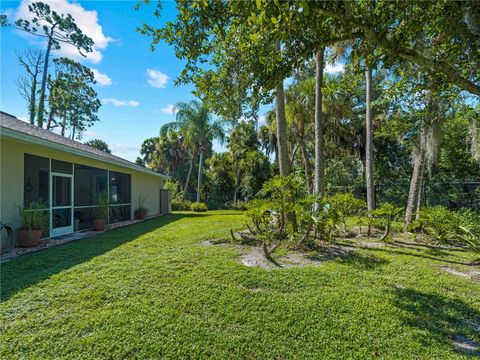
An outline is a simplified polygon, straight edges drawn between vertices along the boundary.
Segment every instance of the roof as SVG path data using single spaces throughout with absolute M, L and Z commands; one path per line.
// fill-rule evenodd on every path
M 0 111 L 0 117 L 1 135 L 12 137 L 25 141 L 38 144 L 76 154 L 77 155 L 91 158 L 153 175 L 168 178 L 168 176 L 154 171 L 114 155 L 105 152 L 93 147 L 65 137 L 21 120 L 10 114 Z

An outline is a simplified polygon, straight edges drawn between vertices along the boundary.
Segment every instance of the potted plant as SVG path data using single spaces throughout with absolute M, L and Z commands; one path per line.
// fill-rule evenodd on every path
M 17 233 L 19 245 L 22 247 L 31 247 L 38 246 L 40 243 L 41 235 L 46 228 L 49 220 L 49 216 L 46 210 L 48 206 L 42 202 L 32 202 L 27 205 L 19 208 L 20 217 L 22 225 Z
M 93 226 L 95 231 L 101 231 L 105 230 L 108 217 L 109 213 L 109 203 L 108 192 L 104 190 L 98 193 L 96 201 L 95 216 L 93 220 Z
M 146 200 L 142 193 L 141 191 L 137 198 L 137 208 L 136 208 L 134 213 L 135 219 L 139 220 L 143 219 L 147 216 L 148 212 L 148 210 L 145 206 L 145 202 Z

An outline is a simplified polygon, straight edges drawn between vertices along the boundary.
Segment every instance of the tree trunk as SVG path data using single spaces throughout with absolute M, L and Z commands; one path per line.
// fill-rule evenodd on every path
M 276 106 L 276 124 L 277 146 L 277 150 L 279 167 L 280 175 L 285 176 L 289 175 L 290 171 L 287 145 L 286 124 L 285 105 L 284 92 L 283 79 L 278 79 L 276 86 L 275 98 Z M 275 45 L 275 49 L 279 52 L 281 51 L 280 43 L 278 40 Z
M 410 184 L 409 194 L 405 213 L 404 226 L 405 231 L 411 222 L 413 218 L 413 214 L 416 206 L 418 202 L 418 198 L 420 190 L 422 175 L 424 169 L 425 155 L 425 141 L 424 130 L 422 126 L 419 136 L 418 145 L 414 149 L 413 154 L 413 158 L 414 164 L 412 176 Z
M 324 137 L 323 132 L 324 122 L 322 110 L 322 89 L 323 81 L 324 59 L 324 48 L 322 47 L 316 52 L 316 75 L 315 98 L 315 122 L 314 126 L 315 132 L 315 164 L 314 175 L 313 194 L 316 196 L 320 195 L 323 196 L 325 192 L 324 169 Z
M 193 168 L 194 161 L 195 155 L 195 151 L 192 151 L 192 155 L 190 165 L 185 184 L 183 197 L 186 199 L 187 196 L 189 183 L 191 175 Z
M 365 174 L 367 198 L 367 204 L 368 216 L 370 217 L 372 212 L 375 208 L 375 201 L 373 171 L 373 140 L 372 117 L 371 105 L 372 95 L 372 69 L 367 65 L 365 70 L 366 80 L 366 143 L 365 166 Z M 370 225 L 368 228 L 368 236 L 370 236 Z
M 237 195 L 238 197 L 238 192 L 240 181 L 240 176 L 241 174 L 240 167 L 238 167 L 236 173 L 236 179 L 235 183 L 234 198 L 233 203 L 236 204 L 238 200 Z
M 30 97 L 29 110 L 29 120 L 32 125 L 35 123 L 35 111 L 36 103 L 37 81 L 37 77 L 38 71 L 36 70 L 34 75 L 32 77 L 31 93 Z
M 43 127 L 44 116 L 45 106 L 45 95 L 47 78 L 48 62 L 52 44 L 52 40 L 53 34 L 55 27 L 52 27 L 48 41 L 47 48 L 45 55 L 44 67 L 42 76 L 42 80 L 40 94 L 38 109 L 37 118 L 37 127 Z
M 308 193 L 310 194 L 312 193 L 311 174 L 311 167 L 307 149 L 305 142 L 305 140 L 301 137 L 299 137 L 299 143 L 302 155 L 302 156 L 304 167 L 306 182 Z
M 415 212 L 415 219 L 418 220 L 420 215 L 419 212 L 422 206 L 424 194 L 424 187 L 425 167 L 425 160 L 422 165 L 422 169 L 420 171 L 419 187 L 417 200 Z
M 65 136 L 66 125 L 67 119 L 66 121 L 67 117 L 65 112 L 63 118 L 63 119 L 61 127 L 61 135 L 64 136 Z
M 202 175 L 203 169 L 204 153 L 202 148 L 200 151 L 199 162 L 198 171 L 197 190 L 197 196 L 196 201 L 199 202 L 201 201 L 201 193 Z

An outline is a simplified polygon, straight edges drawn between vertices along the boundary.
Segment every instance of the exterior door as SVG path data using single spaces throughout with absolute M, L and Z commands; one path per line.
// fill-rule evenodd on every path
M 51 237 L 72 233 L 74 228 L 73 227 L 74 220 L 73 219 L 73 175 L 51 172 L 51 195 L 50 200 L 51 207 L 50 211 L 51 217 L 50 221 L 51 227 Z

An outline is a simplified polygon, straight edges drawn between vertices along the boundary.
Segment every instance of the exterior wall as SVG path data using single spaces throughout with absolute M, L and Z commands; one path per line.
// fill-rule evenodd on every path
M 163 186 L 163 178 L 156 176 L 147 174 L 105 162 L 91 159 L 47 148 L 39 145 L 24 143 L 2 136 L 0 139 L 1 159 L 0 168 L 1 172 L 0 183 L 1 208 L 0 219 L 3 222 L 11 223 L 16 230 L 20 225 L 20 221 L 18 211 L 18 206 L 23 205 L 24 181 L 24 153 L 90 166 L 112 171 L 116 171 L 131 175 L 132 193 L 132 197 L 131 218 L 133 219 L 134 211 L 137 205 L 137 197 L 141 190 L 146 200 L 145 206 L 149 209 L 149 215 L 156 215 L 160 213 L 160 203 L 159 196 L 160 190 Z

